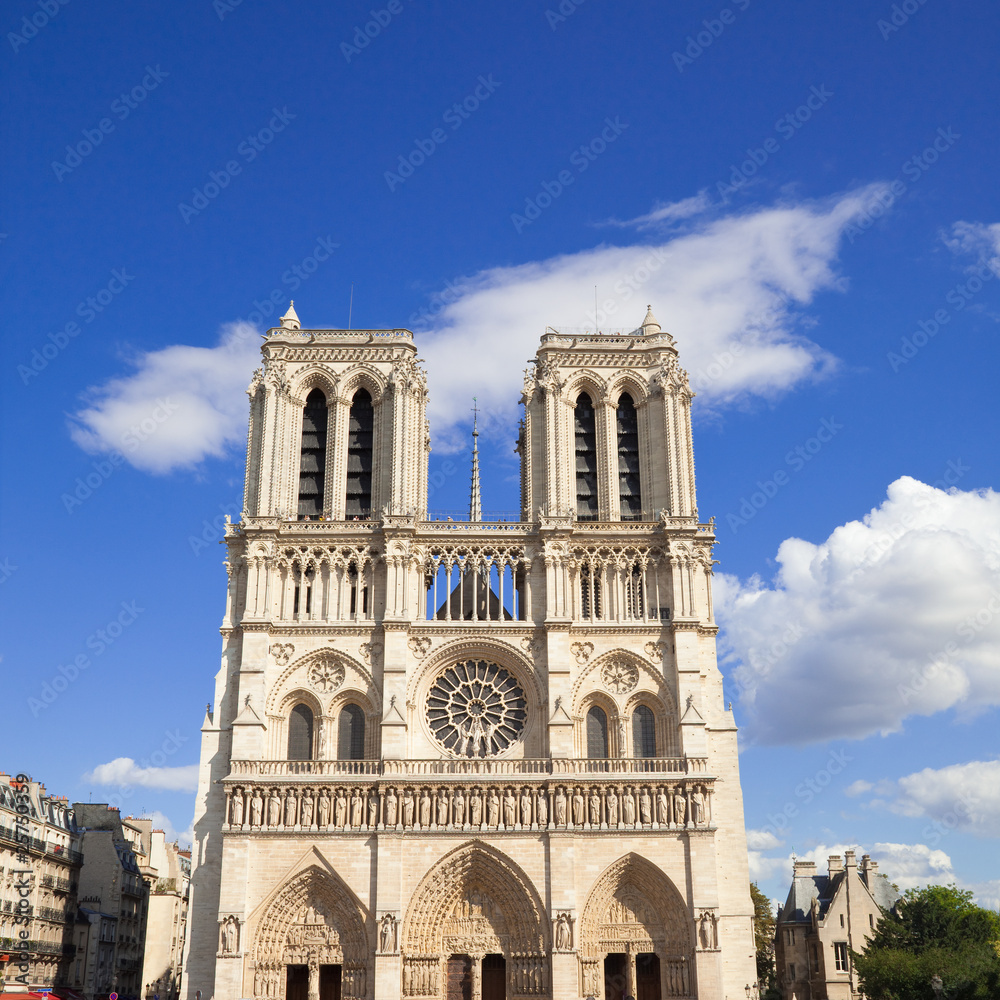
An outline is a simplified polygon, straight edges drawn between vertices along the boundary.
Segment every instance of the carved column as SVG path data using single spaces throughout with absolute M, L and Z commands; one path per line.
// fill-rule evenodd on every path
M 319 1000 L 320 976 L 319 964 L 317 958 L 311 958 L 308 964 L 308 1000 Z

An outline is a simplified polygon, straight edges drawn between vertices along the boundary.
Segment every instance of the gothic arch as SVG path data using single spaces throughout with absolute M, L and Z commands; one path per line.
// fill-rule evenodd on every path
M 666 958 L 687 958 L 694 949 L 693 923 L 682 895 L 664 872 L 650 861 L 631 852 L 609 866 L 597 880 L 587 898 L 580 923 L 579 946 L 581 961 L 593 961 L 608 953 L 621 951 L 623 942 L 634 945 L 638 951 L 656 951 Z
M 650 662 L 635 652 L 624 648 L 615 648 L 604 653 L 592 660 L 585 671 L 581 672 L 574 682 L 572 690 L 572 701 L 574 708 L 574 714 L 578 714 L 582 697 L 594 690 L 606 691 L 616 706 L 616 711 L 620 711 L 626 700 L 637 688 L 654 693 L 666 707 L 673 708 L 673 699 L 662 673 L 658 672 Z M 602 678 L 602 674 L 605 666 L 616 660 L 635 670 L 636 676 L 635 682 L 629 690 L 615 691 L 607 687 Z
M 307 396 L 314 389 L 320 389 L 325 395 L 328 406 L 332 405 L 338 394 L 338 377 L 330 370 L 324 366 L 317 365 L 297 373 L 291 391 L 291 398 L 298 406 L 303 407 Z
M 343 998 L 367 997 L 368 960 L 371 950 L 366 929 L 369 916 L 358 899 L 332 868 L 315 852 L 316 861 L 299 871 L 271 893 L 249 917 L 248 927 L 251 943 L 251 961 L 247 966 L 244 996 L 267 997 L 279 1000 L 284 996 L 285 982 L 284 972 L 287 965 L 340 964 L 343 969 Z
M 377 408 L 383 400 L 386 389 L 386 378 L 378 369 L 368 364 L 359 364 L 346 369 L 341 376 L 339 397 L 349 406 L 354 396 L 359 389 L 363 388 L 367 390 L 372 398 L 373 405 Z
M 580 394 L 586 391 L 596 409 L 606 401 L 607 387 L 607 381 L 603 378 L 590 370 L 585 369 L 572 375 L 566 385 L 564 391 L 564 398 L 570 409 L 574 408 Z
M 500 953 L 509 959 L 516 956 L 533 965 L 547 979 L 547 954 L 550 947 L 548 921 L 539 895 L 525 873 L 506 855 L 481 841 L 472 841 L 445 855 L 424 877 L 412 895 L 402 929 L 402 951 L 405 959 L 421 956 L 446 956 L 454 953 L 475 954 Z
M 607 390 L 607 402 L 612 406 L 617 406 L 621 395 L 626 392 L 630 395 L 637 410 L 646 402 L 649 396 L 648 386 L 631 372 L 623 372 L 616 375 Z
M 342 688 L 352 688 L 363 692 L 374 713 L 381 712 L 381 701 L 377 687 L 371 674 L 360 662 L 339 650 L 319 649 L 308 652 L 291 663 L 282 673 L 271 687 L 264 709 L 268 715 L 278 714 L 278 707 L 292 687 L 305 689 L 307 682 L 307 670 L 314 662 L 325 660 L 335 661 L 344 667 L 345 675 Z M 290 683 L 295 674 L 300 672 L 300 676 L 294 683 Z M 321 705 L 318 714 L 323 714 Z

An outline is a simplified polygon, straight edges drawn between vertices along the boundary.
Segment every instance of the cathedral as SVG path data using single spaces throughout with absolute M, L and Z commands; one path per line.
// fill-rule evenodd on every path
M 737 1000 L 757 979 L 735 720 L 724 704 L 712 604 L 713 524 L 698 521 L 688 383 L 673 339 L 648 312 L 640 328 L 613 333 L 546 330 L 524 378 L 519 521 L 482 519 L 476 450 L 468 520 L 439 519 L 428 511 L 428 382 L 410 331 L 302 329 L 293 305 L 262 341 L 263 364 L 251 380 L 243 515 L 226 529 L 228 583 L 221 665 L 203 725 L 185 978 L 186 1000 L 466 1000 L 603 998 Z

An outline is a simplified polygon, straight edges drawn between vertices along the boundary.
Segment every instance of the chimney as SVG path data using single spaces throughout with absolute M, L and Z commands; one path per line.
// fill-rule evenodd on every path
M 815 875 L 816 871 L 816 865 L 814 861 L 808 860 L 794 860 L 794 877 L 811 877 Z
M 845 865 L 848 869 L 857 868 L 856 853 L 852 850 L 845 850 Z
M 844 865 L 840 855 L 832 855 L 828 857 L 828 873 L 831 878 L 836 874 L 838 874 L 844 870 Z

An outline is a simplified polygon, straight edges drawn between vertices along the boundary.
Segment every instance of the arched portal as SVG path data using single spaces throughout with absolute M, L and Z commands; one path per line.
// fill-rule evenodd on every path
M 369 946 L 363 917 L 357 901 L 345 884 L 331 871 L 313 866 L 298 874 L 274 893 L 258 910 L 259 921 L 253 935 L 252 966 L 248 968 L 244 995 L 267 1000 L 295 1000 L 294 994 L 301 990 L 312 996 L 321 996 L 320 984 L 331 983 L 330 995 L 349 1000 L 363 1000 L 367 995 Z M 335 978 L 339 992 L 332 985 Z
M 446 995 L 451 981 L 460 982 L 466 966 L 473 981 L 473 995 L 480 995 L 484 972 L 488 983 L 500 975 L 506 979 L 505 997 L 538 999 L 551 996 L 549 966 L 549 937 L 545 912 L 539 896 L 525 874 L 510 858 L 482 842 L 471 842 L 446 855 L 422 880 L 407 911 L 402 936 L 404 998 L 439 998 Z
M 579 950 L 583 994 L 619 1000 L 621 996 L 636 995 L 639 982 L 658 974 L 659 984 L 643 982 L 643 995 L 661 999 L 695 997 L 696 985 L 693 981 L 693 925 L 682 897 L 671 881 L 658 867 L 639 855 L 629 854 L 613 863 L 597 880 L 586 902 L 580 923 Z

